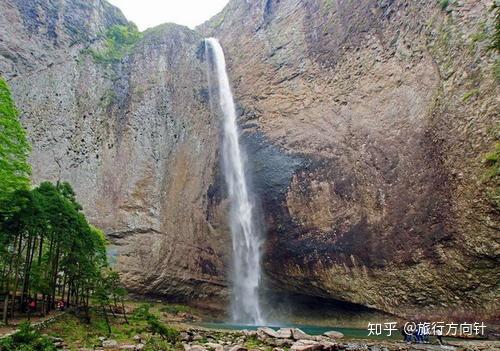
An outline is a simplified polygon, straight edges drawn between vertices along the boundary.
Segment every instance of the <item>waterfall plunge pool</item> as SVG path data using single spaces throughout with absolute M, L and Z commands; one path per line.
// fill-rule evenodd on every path
M 373 335 L 368 336 L 368 330 L 360 328 L 338 327 L 331 326 L 333 327 L 318 326 L 294 324 L 281 324 L 277 325 L 270 325 L 268 326 L 276 330 L 280 328 L 298 328 L 310 335 L 321 335 L 325 332 L 334 330 L 343 333 L 345 338 L 360 339 L 392 340 L 391 341 L 403 339 L 399 331 L 393 332 L 392 336 L 387 336 L 386 334 L 377 336 Z M 209 329 L 230 330 L 256 330 L 261 326 L 226 323 L 222 322 L 203 322 L 196 325 Z

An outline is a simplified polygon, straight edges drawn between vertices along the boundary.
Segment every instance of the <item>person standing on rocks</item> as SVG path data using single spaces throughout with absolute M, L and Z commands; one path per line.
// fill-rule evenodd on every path
M 412 335 L 409 333 L 403 328 L 401 329 L 401 333 L 403 337 L 403 341 L 407 343 L 411 343 L 412 339 Z
M 438 328 L 439 329 L 437 329 L 435 334 L 439 344 L 442 345 L 444 344 L 442 338 L 443 334 L 442 330 Z

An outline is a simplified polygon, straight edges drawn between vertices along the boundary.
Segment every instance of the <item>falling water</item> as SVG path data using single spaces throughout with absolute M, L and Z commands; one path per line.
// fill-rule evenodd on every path
M 241 323 L 263 325 L 259 298 L 259 288 L 261 271 L 260 266 L 261 229 L 256 220 L 255 208 L 251 198 L 246 175 L 245 159 L 239 141 L 239 131 L 237 123 L 236 111 L 226 69 L 225 58 L 222 48 L 215 38 L 210 38 L 205 41 L 206 58 L 211 57 L 217 77 L 219 102 L 223 117 L 223 170 L 228 190 L 230 202 L 230 226 L 232 235 L 233 257 L 232 282 L 233 282 L 232 315 L 234 322 Z

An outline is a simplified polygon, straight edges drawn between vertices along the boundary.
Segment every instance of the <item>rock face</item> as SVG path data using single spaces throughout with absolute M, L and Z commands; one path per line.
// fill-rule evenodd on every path
M 397 314 L 474 314 L 486 317 L 498 313 L 498 214 L 488 198 L 482 156 L 493 148 L 498 134 L 498 77 L 498 60 L 488 43 L 494 23 L 490 0 L 456 0 L 443 10 L 435 0 L 414 1 L 392 0 L 231 0 L 224 11 L 195 31 L 171 24 L 148 30 L 127 56 L 112 62 L 98 62 L 90 52 L 102 48 L 107 27 L 128 23 L 118 10 L 104 1 L 66 0 L 57 5 L 50 0 L 7 0 L 0 2 L 0 71 L 9 81 L 33 145 L 32 159 L 34 180 L 70 180 L 91 222 L 105 230 L 112 243 L 110 251 L 128 289 L 140 293 L 187 299 L 219 299 L 226 296 L 226 263 L 231 245 L 225 218 L 227 206 L 218 163 L 219 123 L 210 108 L 202 36 L 217 36 L 224 48 L 244 132 L 243 137 L 262 204 L 268 230 L 264 261 L 268 287 L 272 290 L 349 302 Z
M 218 230 L 218 214 L 208 195 L 218 169 L 217 148 L 219 137 L 218 119 L 210 112 L 205 66 L 200 54 L 201 36 L 188 28 L 168 24 L 147 31 L 131 52 L 121 60 L 110 62 L 98 62 L 90 50 L 99 50 L 107 28 L 116 24 L 127 24 L 126 20 L 117 9 L 101 0 L 88 1 L 68 0 L 57 6 L 51 1 L 8 0 L 0 2 L 0 28 L 5 35 L 0 42 L 0 73 L 8 78 L 33 145 L 31 158 L 34 182 L 63 179 L 71 182 L 91 222 L 106 231 L 112 244 L 110 254 L 127 287 L 137 293 L 181 297 L 211 298 L 225 295 L 225 276 L 224 257 L 228 244 L 225 230 Z
M 352 302 L 398 314 L 478 314 L 491 317 L 498 308 L 496 278 L 498 271 L 498 213 L 488 199 L 482 160 L 486 152 L 493 150 L 498 133 L 498 81 L 493 72 L 498 65 L 495 52 L 487 49 L 494 24 L 491 1 L 463 0 L 451 2 L 445 10 L 435 1 L 266 0 L 258 1 L 232 0 L 224 11 L 199 28 L 205 35 L 218 37 L 225 50 L 236 97 L 239 104 L 247 147 L 256 171 L 256 183 L 262 199 L 268 227 L 265 267 L 271 287 L 304 294 Z

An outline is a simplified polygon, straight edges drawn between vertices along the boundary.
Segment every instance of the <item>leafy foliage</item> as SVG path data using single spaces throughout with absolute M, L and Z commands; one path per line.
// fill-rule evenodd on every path
M 105 315 L 107 329 L 112 332 L 106 311 L 113 302 L 114 308 L 110 310 L 114 316 L 120 302 L 124 320 L 127 321 L 123 300 L 125 293 L 118 274 L 109 269 L 106 256 L 106 240 L 103 232 L 89 224 L 70 184 L 66 182 L 43 182 L 36 188 L 30 189 L 30 168 L 27 160 L 30 148 L 6 83 L 0 77 L 0 294 L 2 302 L 2 321 L 6 324 L 15 311 L 33 313 L 37 311 L 44 315 L 57 306 L 62 309 L 72 305 L 84 309 L 90 323 L 89 302 L 92 295 L 97 300 Z M 39 338 L 35 331 L 25 325 L 21 331 L 10 339 L 3 342 L 2 349 L 15 349 L 32 350 L 45 349 L 44 340 Z M 110 29 L 108 45 L 118 50 L 126 50 L 137 38 L 137 29 L 115 27 Z
M 90 51 L 96 61 L 104 63 L 110 63 L 119 61 L 129 53 L 134 46 L 142 37 L 142 33 L 138 31 L 136 25 L 130 22 L 126 25 L 115 25 L 111 27 L 106 31 L 105 38 L 104 49 L 100 51 Z
M 11 96 L 10 90 L 5 80 L 0 77 L 0 201 L 5 201 L 5 198 L 11 195 L 17 189 L 29 189 L 29 176 L 31 171 L 30 166 L 27 161 L 30 150 L 30 146 L 26 138 L 26 134 L 19 120 L 17 111 Z M 4 209 L 6 204 L 1 204 Z
M 5 351 L 55 351 L 56 349 L 51 340 L 47 337 L 40 334 L 37 330 L 33 328 L 29 322 L 22 322 L 19 326 L 19 332 L 9 337 L 0 340 L 0 350 Z
M 178 340 L 180 333 L 176 329 L 169 326 L 160 321 L 157 316 L 153 314 L 149 311 L 151 306 L 150 304 L 143 304 L 134 310 L 133 317 L 136 320 L 146 320 L 148 325 L 147 330 L 154 335 L 159 335 L 162 340 L 166 341 L 171 344 L 176 344 Z
M 99 278 L 100 271 L 107 265 L 104 233 L 90 225 L 81 211 L 82 207 L 76 200 L 75 193 L 67 182 L 55 184 L 43 181 L 38 187 L 30 191 L 17 189 L 8 206 L 18 210 L 0 215 L 0 229 L 3 234 L 3 242 L 6 249 L 0 257 L 0 267 L 14 267 L 14 270 L 2 270 L 2 280 L 5 294 L 21 289 L 20 311 L 24 311 L 29 297 L 41 294 L 45 297 L 43 314 L 55 307 L 57 293 L 66 305 L 71 303 L 80 304 L 87 300 Z M 65 288 L 57 290 L 61 285 Z
M 145 320 L 151 315 L 150 311 L 149 311 L 152 305 L 150 304 L 144 303 L 146 304 L 142 304 L 133 311 L 133 313 L 132 318 L 136 320 Z
M 440 0 L 439 3 L 440 6 L 442 10 L 446 10 L 449 4 L 449 0 Z

